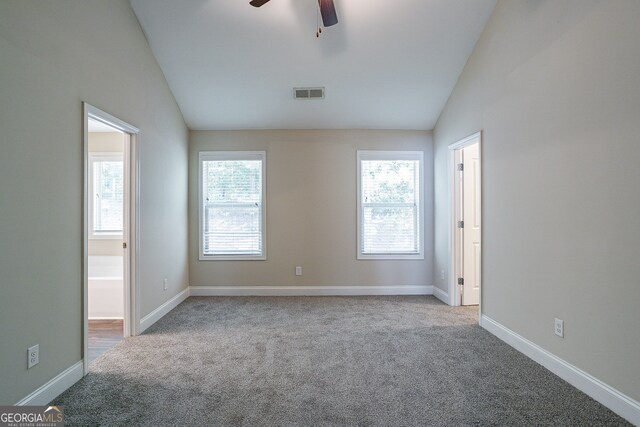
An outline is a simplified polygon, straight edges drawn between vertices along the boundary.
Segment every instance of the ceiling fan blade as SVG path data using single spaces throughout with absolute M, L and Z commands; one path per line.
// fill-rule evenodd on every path
M 251 5 L 255 7 L 260 7 L 269 1 L 271 0 L 252 0 L 248 3 Z
M 318 0 L 324 26 L 327 27 L 337 24 L 338 20 L 333 0 Z

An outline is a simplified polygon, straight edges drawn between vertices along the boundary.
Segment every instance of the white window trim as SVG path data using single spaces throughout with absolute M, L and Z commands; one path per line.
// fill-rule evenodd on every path
M 124 167 L 124 156 L 122 152 L 90 152 L 88 155 L 89 164 L 88 185 L 89 190 L 88 207 L 89 238 L 93 240 L 123 240 L 123 229 L 118 232 L 96 232 L 94 228 L 94 219 L 95 215 L 94 208 L 95 195 L 94 180 L 94 163 L 98 161 L 118 161 L 123 162 L 123 169 Z
M 357 157 L 357 243 L 357 260 L 424 260 L 424 171 L 424 153 L 421 151 L 383 151 L 357 150 Z M 363 237 L 362 233 L 363 219 L 361 176 L 361 164 L 363 160 L 419 160 L 419 189 L 418 212 L 418 226 L 417 234 L 419 249 L 419 253 L 397 254 L 366 254 L 362 253 L 362 241 Z
M 266 151 L 203 151 L 199 152 L 198 171 L 198 215 L 199 229 L 198 233 L 199 257 L 199 261 L 238 261 L 247 260 L 262 261 L 267 259 L 266 224 Z M 203 252 L 203 230 L 204 232 L 203 213 L 204 209 L 203 200 L 203 182 L 202 169 L 203 161 L 209 161 L 213 160 L 262 160 L 262 249 L 262 255 L 205 255 Z

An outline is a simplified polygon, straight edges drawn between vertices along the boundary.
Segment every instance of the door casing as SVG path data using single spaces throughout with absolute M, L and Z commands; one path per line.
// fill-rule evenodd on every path
M 88 263 L 89 215 L 88 209 L 89 187 L 89 168 L 88 121 L 92 119 L 108 125 L 125 133 L 124 156 L 125 180 L 124 184 L 127 191 L 124 209 L 124 231 L 123 240 L 126 244 L 126 248 L 123 253 L 124 261 L 124 275 L 123 279 L 125 292 L 124 299 L 124 337 L 138 335 L 140 322 L 139 313 L 139 291 L 137 285 L 137 264 L 139 244 L 139 181 L 138 177 L 139 165 L 138 149 L 140 140 L 140 133 L 139 129 L 83 101 L 83 227 L 82 294 L 83 301 L 82 318 L 82 331 L 84 376 L 88 373 L 89 366 L 88 353 Z

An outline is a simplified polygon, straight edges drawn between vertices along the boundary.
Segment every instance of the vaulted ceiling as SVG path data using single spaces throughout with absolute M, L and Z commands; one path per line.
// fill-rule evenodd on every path
M 432 129 L 495 5 L 496 0 L 334 0 L 340 22 L 316 37 L 317 0 L 272 0 L 260 8 L 251 7 L 246 0 L 131 0 L 132 5 L 190 129 Z M 324 100 L 294 100 L 292 89 L 300 86 L 326 87 L 326 95 Z

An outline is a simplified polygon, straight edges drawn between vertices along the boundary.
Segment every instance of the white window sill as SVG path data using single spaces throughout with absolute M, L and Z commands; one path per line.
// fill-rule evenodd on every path
M 357 257 L 358 260 L 425 260 L 424 254 L 365 254 L 359 253 Z
M 101 233 L 95 234 L 91 233 L 89 237 L 90 240 L 123 240 L 123 233 Z
M 202 261 L 266 261 L 266 255 L 258 255 L 254 256 L 248 255 L 200 255 L 199 260 Z

